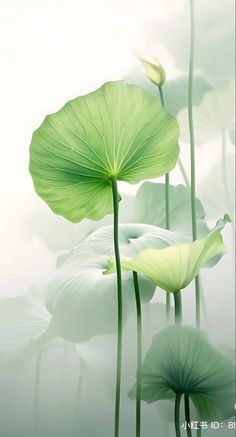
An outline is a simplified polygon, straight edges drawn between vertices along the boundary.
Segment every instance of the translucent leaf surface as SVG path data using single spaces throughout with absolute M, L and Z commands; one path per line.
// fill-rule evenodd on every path
M 197 240 L 192 243 L 174 245 L 161 250 L 147 249 L 145 250 L 131 260 L 122 260 L 122 269 L 135 271 L 140 273 L 151 280 L 161 288 L 169 292 L 174 292 L 185 288 L 194 278 L 198 274 L 200 270 L 210 259 L 223 252 L 225 248 L 221 232 L 225 224 L 229 221 L 229 217 L 225 215 L 224 220 L 220 220 L 216 226 L 207 237 Z M 112 260 L 109 267 L 108 273 L 114 271 L 115 267 L 113 260 Z
M 179 130 L 177 121 L 161 106 L 157 100 L 138 87 L 125 84 L 123 81 L 106 83 L 98 90 L 70 101 L 57 113 L 47 116 L 42 124 L 33 134 L 30 150 L 30 170 L 34 183 L 36 192 L 44 199 L 55 213 L 63 216 L 73 222 L 78 222 L 84 218 L 98 220 L 113 211 L 112 200 L 111 178 L 115 178 L 134 184 L 144 179 L 158 177 L 168 172 L 175 166 L 179 152 L 178 142 Z
M 144 182 L 139 189 L 136 195 L 134 205 L 134 211 L 133 215 L 136 221 L 153 225 L 163 228 L 166 226 L 165 219 L 165 185 L 160 183 Z M 191 197 L 190 190 L 182 185 L 174 186 L 170 185 L 169 189 L 170 201 L 170 224 L 171 230 L 179 233 L 186 234 L 192 239 L 191 201 Z M 199 236 L 202 236 L 210 232 L 205 221 L 205 213 L 202 204 L 197 198 L 196 203 L 197 227 Z
M 153 338 L 152 344 L 144 360 L 142 367 L 142 399 L 149 403 L 165 399 L 174 399 L 177 392 L 189 394 L 197 412 L 199 420 L 223 420 L 232 416 L 234 412 L 235 368 L 234 363 L 222 354 L 210 344 L 204 334 L 200 331 L 189 326 L 183 327 L 172 326 L 165 329 Z M 136 388 L 134 387 L 130 392 L 130 396 L 133 400 L 135 397 Z

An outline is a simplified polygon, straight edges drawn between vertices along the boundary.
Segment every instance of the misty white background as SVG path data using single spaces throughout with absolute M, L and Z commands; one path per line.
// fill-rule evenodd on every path
M 139 65 L 134 53 L 137 52 L 157 56 L 165 66 L 168 80 L 181 75 L 181 68 L 166 50 L 160 38 L 152 39 L 152 35 L 158 23 L 171 33 L 170 21 L 180 10 L 184 10 L 186 30 L 186 39 L 184 47 L 186 51 L 186 66 L 188 61 L 188 9 L 186 0 L 121 0 L 117 1 L 107 0 L 39 0 L 6 0 L 1 2 L 0 35 L 1 64 L 0 77 L 1 96 L 0 113 L 1 126 L 0 147 L 1 151 L 0 172 L 1 212 L 0 216 L 1 258 L 0 297 L 13 296 L 26 293 L 31 286 L 41 288 L 55 272 L 55 254 L 48 250 L 44 242 L 31 227 L 30 218 L 38 211 L 53 219 L 53 215 L 48 208 L 35 194 L 31 178 L 28 172 L 29 148 L 32 133 L 42 122 L 46 114 L 56 111 L 70 99 L 93 90 L 106 81 L 122 79 Z M 215 269 L 207 272 L 208 302 L 211 327 L 216 331 L 218 340 L 233 345 L 234 300 L 233 295 L 233 262 L 231 246 L 231 230 L 229 226 L 224 233 L 226 240 L 229 244 L 229 253 Z M 198 182 L 208 175 L 211 169 L 221 156 L 220 145 L 216 140 L 197 150 L 197 162 L 196 173 Z M 229 12 L 233 4 L 231 0 L 220 1 L 198 1 L 199 15 L 217 10 L 223 37 L 228 25 L 227 20 L 233 17 Z M 189 172 L 189 154 L 187 145 L 182 145 L 181 156 Z M 177 169 L 170 178 L 173 184 L 183 183 Z M 230 279 L 229 292 L 225 298 L 226 279 L 223 273 L 226 268 Z M 137 187 L 122 185 L 120 190 L 136 192 Z M 205 39 L 199 28 L 195 44 Z M 222 330 L 219 325 L 223 319 L 228 321 Z M 231 152 L 233 146 L 227 143 L 227 152 Z M 189 307 L 193 298 L 193 293 L 189 294 Z M 201 48 L 207 50 L 207 43 Z M 153 28 L 150 33 L 150 22 Z M 177 36 L 173 33 L 173 41 Z

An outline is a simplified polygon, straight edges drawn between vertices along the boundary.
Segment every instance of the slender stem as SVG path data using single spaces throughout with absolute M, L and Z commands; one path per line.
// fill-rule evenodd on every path
M 122 281 L 121 266 L 119 246 L 119 199 L 117 183 L 117 179 L 112 179 L 111 182 L 112 186 L 113 200 L 114 222 L 114 247 L 116 264 L 117 284 L 117 291 L 118 313 L 118 324 L 117 347 L 117 358 L 116 381 L 115 409 L 115 415 L 114 436 L 119 437 L 120 421 L 120 403 L 121 381 L 121 375 L 122 353 L 122 290 Z
M 185 393 L 184 397 L 185 409 L 185 417 L 187 425 L 187 435 L 188 437 L 192 437 L 192 432 L 190 426 L 191 422 L 190 417 L 190 410 L 189 399 L 189 395 Z
M 175 404 L 174 419 L 175 417 L 175 427 L 176 437 L 181 437 L 180 424 L 180 408 L 181 398 L 182 394 L 180 393 L 176 393 Z
M 189 69 L 188 92 L 188 119 L 189 125 L 190 143 L 191 165 L 191 200 L 192 222 L 192 237 L 194 242 L 197 238 L 197 229 L 196 206 L 196 185 L 195 162 L 195 142 L 194 135 L 193 112 L 193 76 L 194 66 L 195 44 L 195 33 L 194 0 L 190 0 L 190 48 Z M 201 307 L 200 302 L 201 298 L 199 278 L 197 276 L 195 279 L 195 290 L 196 312 L 196 327 L 200 329 L 200 313 Z
M 137 385 L 136 394 L 136 437 L 141 437 L 141 376 L 142 354 L 142 318 L 141 305 L 139 288 L 138 277 L 137 273 L 133 271 L 133 278 L 135 294 L 136 305 L 137 317 L 137 382 L 136 387 Z
M 169 197 L 170 187 L 169 174 L 168 172 L 165 176 L 165 211 L 166 225 L 166 229 L 169 230 L 170 228 L 170 195 Z M 158 86 L 161 103 L 164 108 L 166 108 L 164 96 L 163 88 L 160 84 L 160 86 Z
M 184 181 L 187 188 L 190 188 L 190 183 L 188 177 L 188 176 L 185 169 L 181 159 L 179 156 L 178 161 L 178 165 Z
M 199 329 L 200 329 L 201 323 L 201 294 L 200 279 L 199 275 L 195 277 L 195 299 L 196 317 L 196 328 Z
M 202 435 L 202 431 L 201 433 L 202 429 L 203 428 L 199 428 L 198 430 L 197 428 L 197 437 L 201 437 Z
M 195 163 L 195 141 L 194 137 L 193 114 L 193 74 L 194 62 L 195 40 L 195 33 L 194 10 L 194 0 L 190 0 L 190 51 L 189 70 L 188 93 L 188 117 L 189 127 L 190 141 L 191 163 L 191 198 L 192 220 L 192 232 L 193 240 L 197 240 L 197 232 L 196 209 L 196 203 L 195 199 L 196 195 L 196 186 Z
M 170 228 L 170 183 L 169 174 L 168 172 L 165 176 L 165 219 L 166 221 L 165 226 L 168 231 Z M 169 324 L 170 316 L 170 296 L 167 292 L 166 297 L 166 323 Z M 166 108 L 164 95 L 163 88 L 160 84 L 158 87 L 159 90 L 160 100 L 163 107 Z
M 35 437 L 39 436 L 39 414 L 40 396 L 40 392 L 41 372 L 42 358 L 42 354 L 41 352 L 37 355 L 35 363 L 35 373 L 34 394 L 34 399 L 33 403 L 34 407 L 34 431 Z
M 175 310 L 175 324 L 180 326 L 182 323 L 182 301 L 181 292 L 180 290 L 173 293 L 174 294 Z
M 170 316 L 171 300 L 171 296 L 169 292 L 166 292 L 166 325 L 169 325 L 170 321 Z

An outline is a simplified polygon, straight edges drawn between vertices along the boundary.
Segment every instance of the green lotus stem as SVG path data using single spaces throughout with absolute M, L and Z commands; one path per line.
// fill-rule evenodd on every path
M 141 377 L 142 355 L 142 316 L 141 307 L 140 294 L 139 289 L 138 276 L 137 272 L 133 272 L 133 278 L 135 294 L 136 305 L 137 317 L 137 379 L 136 388 L 137 386 L 136 393 L 136 437 L 140 437 L 141 433 Z
M 169 230 L 170 228 L 170 204 L 169 195 L 170 189 L 169 174 L 168 172 L 165 176 L 165 213 L 166 225 L 166 229 Z M 166 108 L 164 96 L 163 87 L 160 85 L 158 86 L 161 103 L 164 108 Z
M 175 422 L 175 427 L 176 437 L 181 437 L 180 424 L 180 406 L 182 394 L 180 393 L 176 393 L 175 404 L 174 418 Z
M 122 312 L 123 312 L 122 305 L 122 281 L 121 266 L 119 246 L 119 197 L 117 184 L 117 180 L 115 178 L 111 179 L 113 198 L 114 224 L 114 246 L 116 266 L 117 284 L 117 291 L 118 313 L 118 322 L 117 345 L 117 356 L 116 379 L 115 409 L 115 417 L 114 436 L 119 437 L 120 421 L 120 404 L 121 382 L 121 375 L 122 353 L 122 322 L 123 317 Z
M 187 435 L 188 437 L 192 437 L 192 432 L 190 426 L 191 422 L 190 417 L 190 411 L 189 396 L 186 392 L 184 395 L 185 412 L 185 417 L 187 425 Z
M 173 293 L 174 294 L 175 310 L 175 324 L 180 326 L 182 323 L 182 301 L 181 292 L 180 290 Z
M 196 206 L 196 186 L 195 163 L 195 141 L 194 136 L 193 113 L 193 78 L 195 46 L 195 29 L 194 6 L 194 0 L 190 0 L 190 48 L 189 69 L 188 92 L 188 117 L 190 140 L 191 169 L 191 201 L 192 223 L 192 237 L 194 242 L 197 238 L 197 229 Z M 197 276 L 195 279 L 195 291 L 196 313 L 196 327 L 200 329 L 200 319 L 201 315 L 200 306 L 200 288 L 199 279 Z
M 39 415 L 40 395 L 40 390 L 41 374 L 42 358 L 42 354 L 41 352 L 37 355 L 35 363 L 35 371 L 34 392 L 33 404 L 34 410 L 34 431 L 35 437 L 39 436 Z
M 202 431 L 201 433 L 202 429 L 200 428 L 198 429 L 197 430 L 197 437 L 201 437 L 202 435 Z
M 169 174 L 168 172 L 165 176 L 165 219 L 166 221 L 165 226 L 168 231 L 170 228 L 170 198 L 169 194 L 170 190 L 170 185 Z M 169 324 L 170 316 L 170 309 L 171 303 L 170 296 L 167 292 L 166 295 L 166 323 Z M 164 108 L 166 108 L 164 96 L 163 87 L 160 85 L 158 86 L 161 103 Z

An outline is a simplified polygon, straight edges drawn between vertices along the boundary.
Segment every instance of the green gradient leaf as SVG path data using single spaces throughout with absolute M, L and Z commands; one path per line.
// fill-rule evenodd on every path
M 179 130 L 177 121 L 161 107 L 157 100 L 138 87 L 126 84 L 122 81 L 106 83 L 100 88 L 93 92 L 70 101 L 58 112 L 47 116 L 41 126 L 34 132 L 30 148 L 30 170 L 34 183 L 36 192 L 45 200 L 53 211 L 73 222 L 78 222 L 84 218 L 98 220 L 113 211 L 111 180 L 113 178 L 134 184 L 144 179 L 158 177 L 168 172 L 175 166 L 179 152 L 178 142 Z
M 136 195 L 134 205 L 134 211 L 133 216 L 135 220 L 140 223 L 145 223 L 165 228 L 165 184 L 149 182 L 144 182 L 139 189 Z M 170 185 L 169 189 L 170 201 L 170 216 L 171 230 L 178 233 L 187 234 L 192 240 L 191 209 L 191 197 L 190 190 L 182 185 L 174 186 Z M 209 230 L 205 221 L 205 213 L 202 205 L 200 201 L 196 198 L 196 209 L 198 233 L 200 237 L 206 235 L 209 231 Z
M 187 393 L 192 401 L 197 412 L 199 420 L 224 420 L 233 416 L 234 412 L 235 372 L 235 367 L 232 361 L 227 358 L 211 345 L 203 333 L 189 326 L 185 327 L 180 327 L 172 326 L 165 329 L 153 338 L 152 344 L 146 356 L 142 365 L 142 399 L 149 403 L 166 399 L 174 399 L 176 393 Z M 133 387 L 129 394 L 132 399 L 135 399 L 136 387 Z
M 174 245 L 161 250 L 147 249 L 145 250 L 131 260 L 122 260 L 122 269 L 135 271 L 142 274 L 153 281 L 158 286 L 168 292 L 173 292 L 185 288 L 194 278 L 198 274 L 200 270 L 210 259 L 223 252 L 225 248 L 221 232 L 226 223 L 230 221 L 229 217 L 226 214 L 223 220 L 219 220 L 216 226 L 206 238 L 199 239 L 192 243 Z M 114 271 L 115 267 L 113 259 L 109 266 L 107 273 Z

